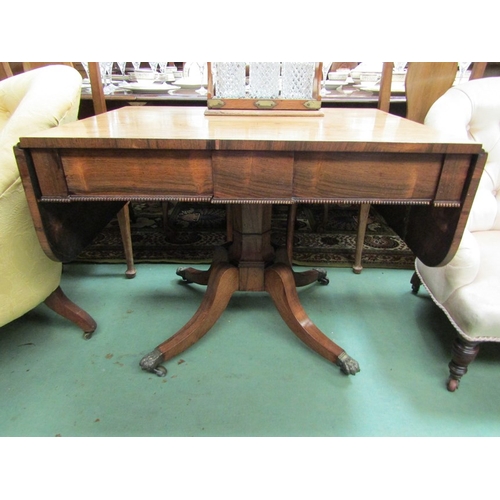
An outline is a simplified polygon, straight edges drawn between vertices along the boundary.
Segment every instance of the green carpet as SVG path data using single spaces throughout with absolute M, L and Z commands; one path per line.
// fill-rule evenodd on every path
M 218 322 L 198 343 L 165 364 L 168 374 L 163 379 L 140 369 L 139 360 L 184 325 L 199 306 L 205 287 L 183 283 L 175 273 L 175 264 L 139 264 L 136 279 L 126 280 L 123 265 L 68 264 L 64 269 L 62 285 L 65 292 L 96 319 L 98 327 L 91 340 L 83 340 L 80 330 L 42 305 L 21 318 L 3 327 L 0 336 L 0 436 L 335 436 L 500 436 L 500 345 L 484 345 L 454 394 L 445 390 L 454 329 L 424 291 L 412 295 L 409 281 L 412 271 L 368 269 L 358 276 L 349 269 L 329 269 L 330 285 L 315 284 L 298 289 L 301 302 L 313 322 L 360 363 L 361 372 L 349 377 L 302 343 L 286 326 L 266 293 L 236 292 Z
M 458 498 L 493 497 L 497 465 L 492 455 L 495 441 L 483 437 L 500 437 L 500 344 L 484 345 L 454 394 L 445 388 L 454 328 L 423 290 L 415 297 L 410 290 L 411 270 L 367 269 L 357 276 L 349 269 L 329 269 L 329 286 L 316 284 L 299 289 L 300 300 L 312 320 L 360 363 L 361 371 L 355 376 L 344 376 L 341 371 L 305 346 L 286 326 L 266 294 L 236 293 L 218 322 L 197 344 L 165 364 L 168 374 L 163 378 L 141 371 L 138 360 L 189 320 L 199 304 L 205 287 L 183 284 L 175 274 L 176 264 L 139 264 L 137 276 L 131 280 L 124 278 L 124 264 L 71 264 L 64 266 L 62 286 L 66 293 L 95 317 L 99 325 L 91 340 L 83 340 L 80 330 L 42 305 L 0 329 L 0 432 L 2 448 L 3 491 L 13 491 L 9 498 L 32 498 L 49 491 L 51 498 L 140 498 L 149 491 L 159 495 L 152 481 L 167 479 L 160 494 L 197 500 L 211 491 L 224 500 L 332 498 L 332 494 L 362 500 L 380 491 L 385 499 Z M 465 464 L 468 476 L 479 480 L 463 481 L 456 472 Z M 135 437 L 131 439 L 78 439 L 82 437 Z M 47 439 L 9 439 L 13 436 L 43 437 Z

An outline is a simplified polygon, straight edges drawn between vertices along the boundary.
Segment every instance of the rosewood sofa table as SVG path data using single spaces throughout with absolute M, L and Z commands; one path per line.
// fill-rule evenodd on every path
M 28 137 L 22 137 L 15 151 L 38 237 L 46 254 L 55 261 L 67 262 L 76 258 L 127 201 L 162 200 L 206 201 L 227 204 L 233 230 L 227 244 L 215 250 L 213 262 L 207 271 L 179 267 L 177 274 L 187 281 L 206 285 L 207 289 L 198 310 L 186 325 L 140 360 L 141 369 L 161 375 L 167 373 L 161 363 L 182 352 L 202 337 L 215 323 L 225 309 L 233 293 L 239 290 L 268 292 L 286 324 L 309 347 L 340 367 L 345 374 L 354 374 L 359 371 L 358 363 L 313 324 L 300 303 L 295 287 L 327 279 L 323 270 L 294 271 L 290 263 L 291 238 L 286 249 L 275 249 L 271 244 L 271 204 L 288 204 L 293 209 L 299 203 L 395 203 L 411 205 L 406 241 L 415 254 L 429 266 L 443 265 L 452 258 L 460 241 L 485 160 L 481 145 L 447 136 L 420 124 L 374 109 L 330 108 L 314 114 L 305 111 L 299 116 L 277 115 L 264 111 L 259 115 L 209 115 L 203 107 L 169 107 L 127 107 L 54 128 Z

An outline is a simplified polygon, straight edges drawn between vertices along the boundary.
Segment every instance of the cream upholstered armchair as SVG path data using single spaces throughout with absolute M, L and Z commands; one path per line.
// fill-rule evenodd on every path
M 424 123 L 434 128 L 455 132 L 465 138 L 470 138 L 482 144 L 488 155 L 486 163 L 459 249 L 450 263 L 442 267 L 429 268 L 416 259 L 416 273 L 412 279 L 413 289 L 416 293 L 422 282 L 434 301 L 446 314 L 458 333 L 452 351 L 448 389 L 453 392 L 457 387 L 468 366 L 475 359 L 481 342 L 500 342 L 500 268 L 499 264 L 500 246 L 500 78 L 484 78 L 459 85 L 447 91 L 430 109 Z
M 60 289 L 61 264 L 50 260 L 43 251 L 39 243 L 32 220 L 12 147 L 17 144 L 19 137 L 59 125 L 65 122 L 76 120 L 80 101 L 81 77 L 76 69 L 66 66 L 53 65 L 24 73 L 0 81 L 0 326 L 7 324 L 43 302 L 60 314 L 74 322 L 84 330 L 87 339 L 95 329 L 95 321 L 69 300 Z

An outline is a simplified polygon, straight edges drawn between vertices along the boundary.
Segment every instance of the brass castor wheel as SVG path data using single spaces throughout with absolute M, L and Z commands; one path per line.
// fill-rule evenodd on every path
M 144 370 L 155 374 L 160 377 L 164 377 L 167 373 L 167 369 L 159 364 L 163 359 L 163 354 L 157 348 L 150 353 L 143 357 L 140 362 L 140 367 Z
M 84 332 L 83 334 L 83 338 L 86 340 L 88 340 L 92 338 L 93 332 Z
M 167 373 L 167 369 L 164 367 L 160 365 L 156 367 L 151 371 L 154 373 L 159 377 L 165 377 Z
M 317 281 L 318 282 L 323 285 L 327 285 L 329 284 L 329 280 L 327 277 L 327 272 L 325 269 L 319 268 L 315 268 L 314 270 L 318 272 L 318 276 Z
M 189 269 L 186 267 L 178 267 L 176 271 L 176 274 L 181 277 L 184 282 L 188 283 L 192 283 L 193 282 L 189 280 L 185 277 L 185 273 L 186 269 Z

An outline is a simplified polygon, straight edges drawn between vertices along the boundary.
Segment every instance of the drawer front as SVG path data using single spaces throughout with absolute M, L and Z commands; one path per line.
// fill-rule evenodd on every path
M 245 151 L 213 151 L 214 199 L 220 201 L 257 200 L 255 201 L 292 200 L 292 188 L 294 161 L 293 152 Z
M 60 151 L 58 156 L 41 153 L 34 158 L 41 189 L 42 196 L 111 197 L 122 197 L 175 196 L 184 197 L 211 196 L 213 192 L 211 156 L 209 151 L 151 150 L 126 151 L 126 155 L 121 155 L 119 150 L 97 150 L 84 149 L 76 150 Z M 46 168 L 51 163 L 53 168 Z
M 375 156 L 365 153 L 303 153 L 297 152 L 295 158 L 293 196 L 299 199 L 378 200 L 391 201 L 408 200 L 429 201 L 433 199 L 439 179 L 442 165 L 442 155 L 414 154 L 379 154 Z

